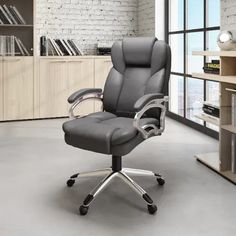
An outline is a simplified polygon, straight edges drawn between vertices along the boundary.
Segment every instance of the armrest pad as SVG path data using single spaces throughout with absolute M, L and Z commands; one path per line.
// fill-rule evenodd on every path
M 82 89 L 75 92 L 68 98 L 68 101 L 70 104 L 75 102 L 77 99 L 85 95 L 87 95 L 93 93 L 102 93 L 102 89 L 94 88 L 85 88 L 87 89 Z
M 136 112 L 141 110 L 146 104 L 152 100 L 156 99 L 160 99 L 164 98 L 164 95 L 160 93 L 156 93 L 154 94 L 148 94 L 143 96 L 137 100 L 134 106 L 134 109 Z

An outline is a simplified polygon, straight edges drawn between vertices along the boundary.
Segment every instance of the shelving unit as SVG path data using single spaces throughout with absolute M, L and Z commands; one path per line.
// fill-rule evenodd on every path
M 34 49 L 34 7 L 35 3 L 34 0 L 0 0 L 0 5 L 4 5 L 5 4 L 8 6 L 12 5 L 16 7 L 23 17 L 26 22 L 26 24 L 0 24 L 0 35 L 6 35 L 10 36 L 13 35 L 20 39 L 23 43 L 30 54 L 30 57 L 34 55 L 33 47 Z
M 227 179 L 236 184 L 236 175 L 231 170 L 232 159 L 231 154 L 231 142 L 232 134 L 236 134 L 236 127 L 232 126 L 231 115 L 232 111 L 231 106 L 231 96 L 236 90 L 236 51 L 195 51 L 192 55 L 201 56 L 218 56 L 220 59 L 220 75 L 213 74 L 201 73 L 193 73 L 192 76 L 198 78 L 205 80 L 210 80 L 215 81 L 220 83 L 220 116 L 218 126 L 219 124 L 219 152 L 215 153 L 197 154 L 196 156 L 197 160 L 206 165 Z M 205 118 L 200 115 L 198 116 L 205 120 Z
M 195 115 L 195 117 L 208 123 L 212 124 L 216 126 L 219 126 L 219 119 L 217 118 L 213 118 L 206 116 L 202 114 L 198 114 L 200 115 Z

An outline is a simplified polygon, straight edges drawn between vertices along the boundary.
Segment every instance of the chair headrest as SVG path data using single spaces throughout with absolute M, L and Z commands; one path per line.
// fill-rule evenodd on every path
M 132 37 L 130 38 L 124 38 L 122 43 L 123 47 L 123 51 L 124 59 L 126 64 L 132 66 L 143 66 L 147 67 L 151 66 L 151 61 L 154 43 L 158 40 L 154 37 Z

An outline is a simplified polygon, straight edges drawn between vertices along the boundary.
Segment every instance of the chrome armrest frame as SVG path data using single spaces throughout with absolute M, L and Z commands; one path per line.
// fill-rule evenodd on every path
M 165 128 L 165 118 L 167 109 L 166 106 L 169 99 L 166 95 L 164 98 L 160 99 L 155 99 L 147 103 L 141 110 L 137 112 L 134 118 L 133 125 L 142 135 L 144 139 L 146 139 L 153 135 L 158 136 L 156 135 L 160 135 L 164 132 Z M 153 108 L 159 108 L 161 109 L 160 122 L 160 127 L 157 127 L 157 126 L 153 124 L 149 124 L 142 126 L 140 124 L 140 119 L 141 119 L 145 112 Z
M 83 102 L 87 100 L 92 100 L 90 99 L 101 101 L 103 100 L 103 94 L 101 93 L 89 93 L 89 94 L 79 97 L 71 106 L 69 109 L 69 116 L 72 120 L 73 119 L 81 118 L 83 116 L 78 116 L 74 115 L 74 109 Z

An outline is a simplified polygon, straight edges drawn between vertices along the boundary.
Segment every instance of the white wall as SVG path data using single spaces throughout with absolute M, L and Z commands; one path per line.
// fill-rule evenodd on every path
M 224 30 L 229 30 L 233 32 L 235 37 L 236 37 L 236 0 L 221 0 L 221 29 Z
M 94 54 L 97 41 L 98 42 L 107 43 L 109 44 L 126 36 L 133 36 L 138 34 L 138 0 L 36 0 L 36 34 L 38 42 L 37 45 L 39 45 L 39 37 L 43 35 L 55 38 L 71 38 L 77 40 L 82 50 L 87 54 Z
M 138 35 L 141 36 L 155 36 L 155 0 L 138 0 Z

